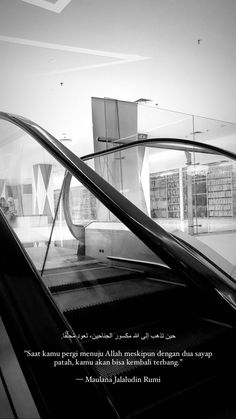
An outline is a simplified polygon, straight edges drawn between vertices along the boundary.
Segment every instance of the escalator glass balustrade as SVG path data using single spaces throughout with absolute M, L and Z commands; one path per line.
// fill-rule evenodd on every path
M 109 149 L 91 156 L 85 156 L 84 160 L 111 184 L 153 220 L 170 233 L 188 243 L 197 250 L 208 257 L 234 278 L 236 278 L 236 262 L 234 248 L 236 236 L 236 163 L 232 155 L 226 155 L 216 148 L 192 141 L 167 139 L 161 140 L 152 139 L 139 142 L 135 142 L 118 147 L 115 142 Z

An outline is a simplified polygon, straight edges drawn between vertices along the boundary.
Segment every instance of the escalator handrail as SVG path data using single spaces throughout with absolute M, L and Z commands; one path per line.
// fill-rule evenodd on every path
M 157 224 L 108 183 L 84 162 L 50 134 L 38 125 L 31 121 L 22 117 L 2 112 L 0 112 L 0 118 L 16 125 L 28 133 L 40 144 L 101 201 L 122 222 L 145 244 L 166 263 L 170 267 L 189 281 L 194 283 L 199 288 L 219 299 L 220 304 L 227 302 L 226 307 L 231 307 L 236 311 L 236 285 L 232 278 L 211 266 L 198 255 L 195 254 Z
M 203 143 L 198 141 L 192 140 L 183 139 L 175 138 L 149 138 L 151 139 L 140 140 L 129 142 L 131 143 L 123 144 L 107 149 L 92 153 L 81 156 L 81 160 L 86 161 L 91 159 L 121 151 L 140 146 L 153 146 L 153 144 L 160 143 L 157 148 L 164 148 L 169 143 L 173 143 L 177 144 L 179 143 L 183 146 L 182 150 L 184 151 L 204 153 L 207 150 L 208 153 L 224 155 L 226 157 L 236 160 L 236 153 L 223 149 L 219 147 Z M 185 145 L 191 146 L 192 149 L 188 148 L 184 149 Z M 165 144 L 165 146 L 161 147 L 161 143 Z M 176 150 L 180 150 L 178 147 Z

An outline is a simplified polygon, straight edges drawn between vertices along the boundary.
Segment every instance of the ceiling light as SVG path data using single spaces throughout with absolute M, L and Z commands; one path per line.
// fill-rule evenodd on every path
M 142 98 L 139 99 L 133 102 L 136 103 L 143 103 L 150 102 L 153 100 Z

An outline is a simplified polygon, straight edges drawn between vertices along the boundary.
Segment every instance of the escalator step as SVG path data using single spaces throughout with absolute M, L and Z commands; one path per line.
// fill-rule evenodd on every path
M 138 280 L 132 279 L 110 284 L 106 286 L 97 286 L 93 288 L 81 289 L 76 291 L 76 295 L 71 292 L 54 295 L 55 300 L 64 311 L 65 316 L 77 334 L 86 333 L 104 333 L 115 332 L 147 323 L 151 323 L 158 320 L 172 316 L 170 308 L 178 312 L 180 318 L 181 311 L 186 309 L 186 302 L 184 305 L 184 300 L 188 301 L 187 294 L 189 291 L 187 287 L 177 286 L 139 278 Z M 67 293 L 69 301 L 66 301 Z
M 133 279 L 128 279 L 102 285 L 102 286 L 97 285 L 93 287 L 85 288 L 66 292 L 62 292 L 53 296 L 59 308 L 64 312 L 76 309 L 80 309 L 85 307 L 94 306 L 101 304 L 114 302 L 133 297 L 141 296 L 158 292 L 159 293 L 171 290 L 176 289 L 175 285 L 168 285 L 149 280 L 143 279 L 139 281 L 136 277 Z
M 226 336 L 231 333 L 231 329 L 217 324 L 213 324 L 204 320 L 191 320 L 191 322 L 185 321 L 184 325 L 172 322 L 171 326 L 166 323 L 162 322 L 162 327 L 159 322 L 150 326 L 146 325 L 143 327 L 133 328 L 132 332 L 132 336 L 137 332 L 144 337 L 148 329 L 148 336 L 153 336 L 162 330 L 172 332 L 168 335 L 175 335 L 175 339 L 147 339 L 114 340 L 116 341 L 103 340 L 99 342 L 99 350 L 105 353 L 112 350 L 118 353 L 120 351 L 123 353 L 128 352 L 137 353 L 137 356 L 133 355 L 132 358 L 133 361 L 139 361 L 140 359 L 139 352 L 149 353 L 156 352 L 160 350 L 169 353 L 178 352 L 182 353 L 183 349 L 189 352 L 194 351 L 201 347 L 206 347 L 215 340 L 222 339 Z M 135 369 L 140 369 L 140 365 L 131 365 L 110 365 L 109 367 L 100 365 L 96 367 L 99 374 L 104 377 L 110 377 L 115 375 L 122 374 Z M 98 348 L 98 343 L 94 340 L 89 340 L 84 346 L 88 352 L 95 352 Z M 116 359 L 123 360 L 120 356 Z M 123 331 L 124 336 L 125 331 Z
M 108 267 L 103 264 L 97 264 L 92 266 L 80 267 L 75 267 L 65 270 L 65 269 L 54 272 L 50 271 L 43 278 L 45 283 L 49 288 L 52 293 L 78 288 L 85 287 L 89 287 L 98 284 L 103 284 L 107 282 L 111 282 L 117 280 L 123 280 L 127 278 L 131 278 L 143 275 L 142 272 L 135 272 L 128 269 L 122 268 Z

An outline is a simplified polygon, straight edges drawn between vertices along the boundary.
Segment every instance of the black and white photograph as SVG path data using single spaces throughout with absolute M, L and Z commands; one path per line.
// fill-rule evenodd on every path
M 236 12 L 236 0 L 0 0 L 0 419 L 236 419 L 236 408 L 234 382 L 236 371 Z

